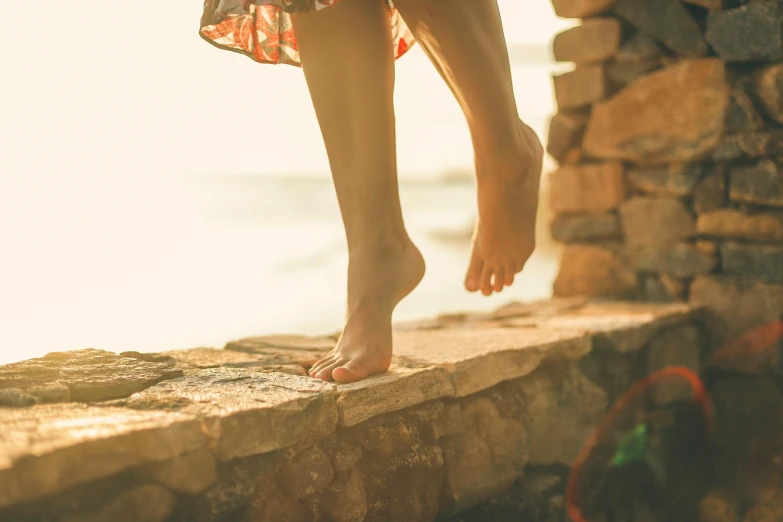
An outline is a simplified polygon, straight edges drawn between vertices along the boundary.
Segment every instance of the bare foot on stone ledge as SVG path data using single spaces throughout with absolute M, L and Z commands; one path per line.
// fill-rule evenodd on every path
M 479 217 L 474 234 L 471 258 L 465 281 L 465 288 L 472 293 L 479 290 L 487 296 L 512 284 L 516 273 L 520 272 L 535 248 L 535 226 L 543 158 L 543 148 L 533 129 L 520 121 L 518 138 L 508 150 L 476 150 Z
M 310 376 L 327 381 L 333 380 L 339 383 L 348 383 L 360 380 L 370 375 L 388 370 L 392 357 L 392 314 L 395 306 L 417 286 L 423 277 L 425 270 L 424 260 L 416 246 L 411 241 L 406 246 L 387 249 L 373 254 L 353 255 L 349 261 L 348 280 L 348 300 L 345 326 L 335 348 L 310 369 Z

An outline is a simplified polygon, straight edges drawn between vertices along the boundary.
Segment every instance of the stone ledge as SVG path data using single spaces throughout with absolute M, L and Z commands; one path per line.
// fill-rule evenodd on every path
M 216 481 L 217 490 L 197 502 L 206 502 L 205 512 L 222 513 L 230 508 L 213 503 L 227 501 L 221 489 L 240 468 L 243 477 L 259 473 L 250 460 L 319 444 L 349 430 L 374 433 L 380 444 L 401 444 L 405 452 L 418 436 L 397 421 L 371 429 L 375 420 L 433 406 L 441 419 L 434 424 L 418 420 L 416 430 L 426 430 L 431 449 L 415 458 L 435 479 L 445 473 L 453 490 L 453 506 L 435 509 L 458 511 L 502 490 L 525 463 L 569 462 L 593 425 L 570 427 L 560 418 L 568 412 L 589 411 L 593 421 L 606 406 L 606 393 L 587 380 L 573 364 L 597 348 L 630 355 L 646 345 L 659 331 L 694 321 L 699 311 L 682 304 L 658 305 L 584 301 L 580 299 L 559 299 L 534 304 L 514 303 L 489 314 L 452 314 L 428 321 L 397 325 L 394 332 L 395 357 L 390 371 L 347 386 L 326 383 L 300 375 L 333 345 L 334 339 L 285 336 L 245 339 L 230 343 L 222 350 L 203 348 L 152 354 L 129 353 L 118 356 L 101 352 L 95 369 L 86 361 L 83 375 L 101 375 L 96 382 L 117 397 L 108 360 L 115 360 L 124 368 L 137 368 L 146 379 L 151 369 L 157 373 L 137 391 L 140 381 L 127 371 L 116 373 L 123 383 L 134 382 L 126 398 L 89 404 L 73 403 L 0 408 L 0 519 L 6 507 L 27 503 L 65 491 L 134 470 L 134 475 L 192 495 Z M 485 471 L 494 474 L 509 451 L 515 455 L 499 477 L 484 476 L 475 484 L 462 475 L 459 453 L 479 443 L 496 463 Z M 536 419 L 523 421 L 506 415 L 501 404 L 484 411 L 490 403 L 480 397 L 491 390 L 493 395 L 527 397 Z M 363 455 L 361 451 L 346 465 L 332 459 L 327 482 L 332 481 L 332 467 L 343 488 L 359 485 L 372 489 L 373 476 L 345 475 Z M 487 432 L 480 419 L 487 415 L 501 433 L 510 433 L 536 454 L 508 447 L 501 435 Z M 555 376 L 576 392 L 572 404 L 534 397 L 553 396 Z M 36 404 L 45 400 L 7 384 L 23 382 L 19 377 L 0 382 L 0 395 L 27 396 Z M 161 501 L 161 511 L 170 514 L 172 501 L 158 489 L 144 489 L 144 481 L 130 498 L 147 493 Z M 44 388 L 52 381 L 69 386 L 64 372 L 50 368 L 33 383 Z M 545 435 L 552 430 L 571 433 L 553 447 Z M 186 481 L 190 467 L 211 470 L 209 476 Z M 457 436 L 464 414 L 475 435 Z M 55 357 L 65 361 L 79 359 L 81 351 Z M 386 467 L 386 457 L 376 455 L 368 460 Z M 16 372 L 22 363 L 0 367 L 0 376 L 11 366 Z M 564 370 L 540 372 L 554 363 Z M 316 452 L 307 462 L 325 459 Z M 172 483 L 171 469 L 180 477 Z M 222 520 L 217 514 L 204 520 Z

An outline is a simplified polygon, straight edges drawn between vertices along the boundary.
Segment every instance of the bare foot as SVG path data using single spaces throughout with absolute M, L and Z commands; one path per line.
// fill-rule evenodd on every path
M 519 130 L 519 139 L 512 140 L 513 145 L 504 151 L 476 151 L 476 165 L 478 185 L 478 219 L 474 234 L 471 258 L 465 281 L 465 288 L 472 293 L 479 290 L 487 296 L 512 284 L 516 273 L 520 272 L 535 248 L 535 227 L 540 180 L 543 158 L 543 147 L 532 129 L 520 121 Z
M 333 379 L 341 384 L 360 380 L 370 375 L 388 370 L 392 356 L 392 313 L 396 305 L 416 287 L 423 277 L 425 269 L 424 259 L 414 244 L 410 241 L 407 245 L 375 254 L 354 255 L 349 262 L 348 279 L 348 302 L 345 328 L 336 346 L 326 357 L 317 362 L 310 370 L 310 376 L 327 381 Z

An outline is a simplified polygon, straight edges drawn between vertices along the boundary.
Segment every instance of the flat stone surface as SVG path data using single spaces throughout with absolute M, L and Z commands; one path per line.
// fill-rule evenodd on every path
M 0 366 L 0 390 L 13 388 L 28 391 L 32 395 L 38 393 L 42 401 L 64 399 L 66 394 L 49 393 L 55 388 L 67 388 L 69 400 L 91 402 L 126 397 L 166 379 L 174 378 L 182 375 L 182 371 L 167 364 L 151 363 L 101 350 L 86 349 L 74 351 L 50 353 L 43 357 Z
M 617 208 L 626 196 L 626 190 L 623 174 L 623 165 L 618 162 L 605 162 L 607 163 L 580 165 L 568 165 L 562 166 L 550 175 L 550 205 L 553 212 L 558 213 L 593 212 L 603 212 Z
M 783 10 L 778 2 L 757 2 L 733 9 L 714 11 L 709 14 L 707 21 L 707 39 L 720 58 L 726 62 L 756 61 L 778 61 L 783 59 Z
M 557 15 L 564 18 L 585 18 L 599 14 L 611 7 L 615 0 L 553 0 L 552 4 Z
M 624 298 L 633 298 L 637 293 L 637 281 L 636 274 L 616 252 L 611 249 L 596 245 L 575 244 L 566 246 L 561 257 L 559 271 L 553 286 L 553 292 L 556 297 L 571 297 L 578 296 Z
M 554 76 L 553 80 L 555 95 L 559 109 L 563 110 L 570 109 L 576 109 L 588 106 L 604 98 L 607 94 L 604 67 L 600 65 L 588 65 L 578 67 L 572 71 Z
M 697 230 L 699 234 L 754 241 L 776 243 L 783 243 L 783 213 L 766 212 L 750 214 L 734 209 L 721 209 L 699 215 L 697 222 Z
M 397 354 L 390 370 L 355 383 L 338 385 L 338 425 L 343 426 L 352 426 L 383 413 L 399 410 L 435 399 L 454 396 L 455 392 L 449 370 L 442 366 L 427 366 L 423 367 L 419 364 L 412 364 Z M 395 351 L 399 352 L 398 345 L 395 343 Z M 407 368 L 405 364 L 412 366 Z
M 553 54 L 556 61 L 581 63 L 602 62 L 614 56 L 619 48 L 621 39 L 620 22 L 614 18 L 592 18 L 585 21 L 580 25 L 567 30 L 556 35 L 552 44 Z
M 567 243 L 586 242 L 600 240 L 619 239 L 623 236 L 617 214 L 605 212 L 607 213 L 591 213 L 561 214 L 555 217 L 550 226 L 550 231 L 553 239 L 557 241 Z
M 0 508 L 53 494 L 73 486 L 108 476 L 140 464 L 167 460 L 204 446 L 207 442 L 198 420 L 189 415 L 171 412 L 138 411 L 112 407 L 89 407 L 78 404 L 59 404 L 20 409 L 0 409 Z
M 230 342 L 225 346 L 226 350 L 279 357 L 280 364 L 299 364 L 307 369 L 334 347 L 336 343 L 335 339 L 323 336 L 321 337 L 290 335 L 273 335 L 246 338 Z
M 536 324 L 547 329 L 560 330 L 576 330 L 585 332 L 592 337 L 594 346 L 608 347 L 620 353 L 630 353 L 639 350 L 658 332 L 665 328 L 686 323 L 693 320 L 700 314 L 700 309 L 684 303 L 659 303 L 596 301 L 586 306 L 550 316 L 538 316 L 515 319 L 510 322 L 518 326 Z
M 415 331 L 399 331 L 394 334 L 395 351 L 398 358 L 421 367 L 436 366 L 445 368 L 450 373 L 455 397 L 462 397 L 489 388 L 500 382 L 524 376 L 535 370 L 542 361 L 548 359 L 578 359 L 590 350 L 589 338 L 581 331 L 538 327 L 526 328 L 499 328 L 485 329 L 456 327 L 447 329 Z
M 696 275 L 710 272 L 719 264 L 715 251 L 707 252 L 693 245 L 681 243 L 662 246 L 651 246 L 639 245 L 630 247 L 626 250 L 631 264 L 637 271 L 663 273 L 678 278 L 692 277 Z
M 684 7 L 680 0 L 618 0 L 613 10 L 616 14 L 636 27 L 642 32 L 651 36 L 682 56 L 693 58 L 704 56 L 708 51 L 708 47 L 698 26 Z
M 185 369 L 202 369 L 218 367 L 231 367 L 246 368 L 264 372 L 277 372 L 303 376 L 308 375 L 305 369 L 299 362 L 305 358 L 309 360 L 315 357 L 308 352 L 290 355 L 286 353 L 266 354 L 257 354 L 224 349 L 208 348 L 195 348 L 165 352 L 159 355 L 170 358 L 179 367 Z
M 722 266 L 725 273 L 751 276 L 774 282 L 783 283 L 783 246 L 760 245 L 731 242 L 725 242 L 720 246 Z
M 208 425 L 208 432 L 214 440 L 215 454 L 221 461 L 269 452 L 292 444 L 301 440 L 326 436 L 333 432 L 336 426 L 337 415 L 335 385 L 314 379 L 277 373 L 261 373 L 239 368 L 212 368 L 199 371 L 178 379 L 167 381 L 132 396 L 127 401 L 128 406 L 135 409 L 177 411 L 197 416 Z
M 704 157 L 717 146 L 722 135 L 729 94 L 723 62 L 712 59 L 688 60 L 640 78 L 608 100 L 595 104 L 583 141 L 583 149 L 587 155 L 598 158 L 619 159 L 648 164 L 659 164 L 675 162 L 686 162 Z
M 696 231 L 695 220 L 683 202 L 677 199 L 661 197 L 633 197 L 622 205 L 620 209 L 620 217 L 625 239 L 629 245 L 641 245 L 647 247 L 673 243 L 693 236 Z
M 755 166 L 734 168 L 731 172 L 729 196 L 731 200 L 756 204 L 783 207 L 783 172 L 777 163 L 769 159 L 762 159 Z

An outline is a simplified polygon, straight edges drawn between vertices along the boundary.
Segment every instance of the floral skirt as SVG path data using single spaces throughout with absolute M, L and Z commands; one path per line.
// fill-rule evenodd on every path
M 301 66 L 295 33 L 292 25 L 291 14 L 321 10 L 335 5 L 341 0 L 206 0 L 200 26 L 200 34 L 203 39 L 220 48 L 241 53 L 260 63 L 283 64 Z M 392 32 L 395 58 L 402 56 L 414 42 L 413 36 L 397 10 L 393 7 L 392 0 L 388 0 L 392 19 Z

